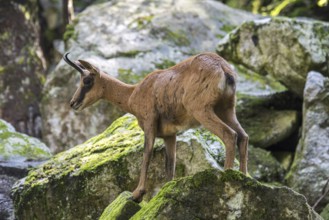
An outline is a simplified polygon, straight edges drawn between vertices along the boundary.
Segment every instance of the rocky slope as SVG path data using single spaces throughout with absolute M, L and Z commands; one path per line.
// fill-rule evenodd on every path
M 16 184 L 13 191 L 13 197 L 15 205 L 16 215 L 19 219 L 93 219 L 98 218 L 105 207 L 119 195 L 123 190 L 133 190 L 137 185 L 139 179 L 140 167 L 142 160 L 143 133 L 137 124 L 137 120 L 131 115 L 126 115 L 116 121 L 101 134 L 74 148 L 59 154 L 38 168 L 30 172 L 28 176 Z M 194 174 L 198 172 L 212 167 L 222 169 L 224 162 L 224 148 L 219 139 L 208 132 L 197 130 L 184 131 L 177 139 L 177 155 L 176 176 L 180 177 Z M 149 178 L 146 199 L 150 199 L 166 181 L 164 170 L 164 151 L 162 142 L 159 140 L 155 145 L 155 149 L 149 171 Z
M 148 204 L 142 204 L 142 208 L 128 200 L 130 193 L 125 192 L 107 208 L 101 216 L 100 220 L 118 219 L 147 220 L 159 219 L 163 220 L 168 219 L 209 219 L 256 220 L 260 219 L 293 220 L 321 220 L 322 218 L 315 212 L 311 208 L 307 203 L 305 197 L 285 187 L 272 187 L 263 185 L 256 181 L 246 177 L 239 172 L 231 170 L 224 172 L 216 170 L 205 170 L 194 175 L 172 181 L 166 184 L 154 198 Z

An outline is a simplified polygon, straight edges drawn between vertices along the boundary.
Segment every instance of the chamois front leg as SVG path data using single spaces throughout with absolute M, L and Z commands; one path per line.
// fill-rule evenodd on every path
M 172 135 L 174 136 L 169 136 L 164 138 L 165 147 L 166 151 L 166 162 L 165 166 L 166 170 L 166 174 L 167 180 L 171 180 L 173 179 L 175 175 L 176 157 L 176 135 Z
M 146 185 L 145 183 L 147 179 L 147 173 L 151 157 L 155 139 L 155 134 L 156 132 L 155 125 L 154 124 L 147 126 L 144 130 L 144 148 L 143 159 L 139 183 L 136 189 L 133 191 L 132 196 L 134 201 L 138 203 L 142 201 L 143 196 L 146 192 Z

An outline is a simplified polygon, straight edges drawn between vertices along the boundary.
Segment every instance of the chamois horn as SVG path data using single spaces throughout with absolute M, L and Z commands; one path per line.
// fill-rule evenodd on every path
M 74 68 L 82 74 L 84 73 L 83 69 L 79 66 L 73 62 L 68 58 L 68 54 L 71 52 L 66 52 L 68 53 L 65 53 L 63 57 L 64 61 Z

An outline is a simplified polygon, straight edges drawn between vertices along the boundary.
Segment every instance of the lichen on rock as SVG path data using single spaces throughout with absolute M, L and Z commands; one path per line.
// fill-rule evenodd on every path
M 307 203 L 305 197 L 297 193 L 286 187 L 271 187 L 263 185 L 253 179 L 247 177 L 237 171 L 229 170 L 225 172 L 212 169 L 203 171 L 191 176 L 178 179 L 167 183 L 155 197 L 130 219 L 135 220 L 172 219 L 242 219 L 247 220 L 268 219 L 285 220 L 290 219 L 299 220 L 303 219 L 314 220 L 318 220 L 322 219 Z
M 131 191 L 137 186 L 143 155 L 143 132 L 139 127 L 135 116 L 128 114 L 117 120 L 102 133 L 79 145 L 69 150 L 58 154 L 38 168 L 30 171 L 29 175 L 14 187 L 13 196 L 17 218 L 30 219 L 44 219 L 45 216 L 57 219 L 94 219 L 99 217 L 105 207 L 123 191 L 127 190 Z M 219 139 L 210 133 L 199 129 L 192 129 L 178 135 L 177 142 L 177 158 L 176 177 L 191 175 L 210 168 L 222 169 L 225 155 L 224 147 Z M 148 174 L 147 193 L 144 198 L 148 201 L 166 181 L 164 169 L 165 152 L 162 140 L 156 140 Z M 240 166 L 235 161 L 235 167 Z M 81 211 L 76 212 L 77 208 Z
M 231 61 L 241 64 L 263 75 L 271 75 L 282 83 L 290 90 L 302 97 L 307 74 L 311 70 L 316 70 L 325 74 L 328 72 L 327 65 L 328 59 L 327 55 L 329 50 L 327 43 L 329 39 L 325 33 L 329 31 L 329 25 L 324 22 L 284 18 L 278 16 L 273 18 L 265 18 L 258 20 L 246 22 L 226 36 L 218 45 L 217 51 Z
M 296 150 L 293 164 L 291 169 L 287 176 L 288 184 L 292 188 L 306 196 L 310 204 L 314 204 L 318 198 L 322 195 L 322 190 L 329 176 L 329 156 L 328 152 L 329 146 L 329 111 L 328 107 L 329 103 L 329 78 L 324 76 L 317 72 L 313 71 L 308 74 L 304 93 L 303 116 L 303 120 L 302 135 Z M 329 195 L 327 194 L 318 206 L 318 208 L 322 207 L 329 202 Z
M 12 125 L 5 121 L 0 119 L 0 162 L 4 162 L 9 161 L 13 162 L 35 161 L 49 159 L 51 156 L 50 150 L 46 145 L 36 138 L 17 132 Z

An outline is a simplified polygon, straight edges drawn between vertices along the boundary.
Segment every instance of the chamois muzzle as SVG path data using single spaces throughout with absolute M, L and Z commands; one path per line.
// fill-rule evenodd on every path
M 82 67 L 79 66 L 73 62 L 68 58 L 68 54 L 71 52 L 66 52 L 68 53 L 65 53 L 63 57 L 64 61 L 74 68 L 82 74 L 84 74 L 84 69 L 83 71 Z

